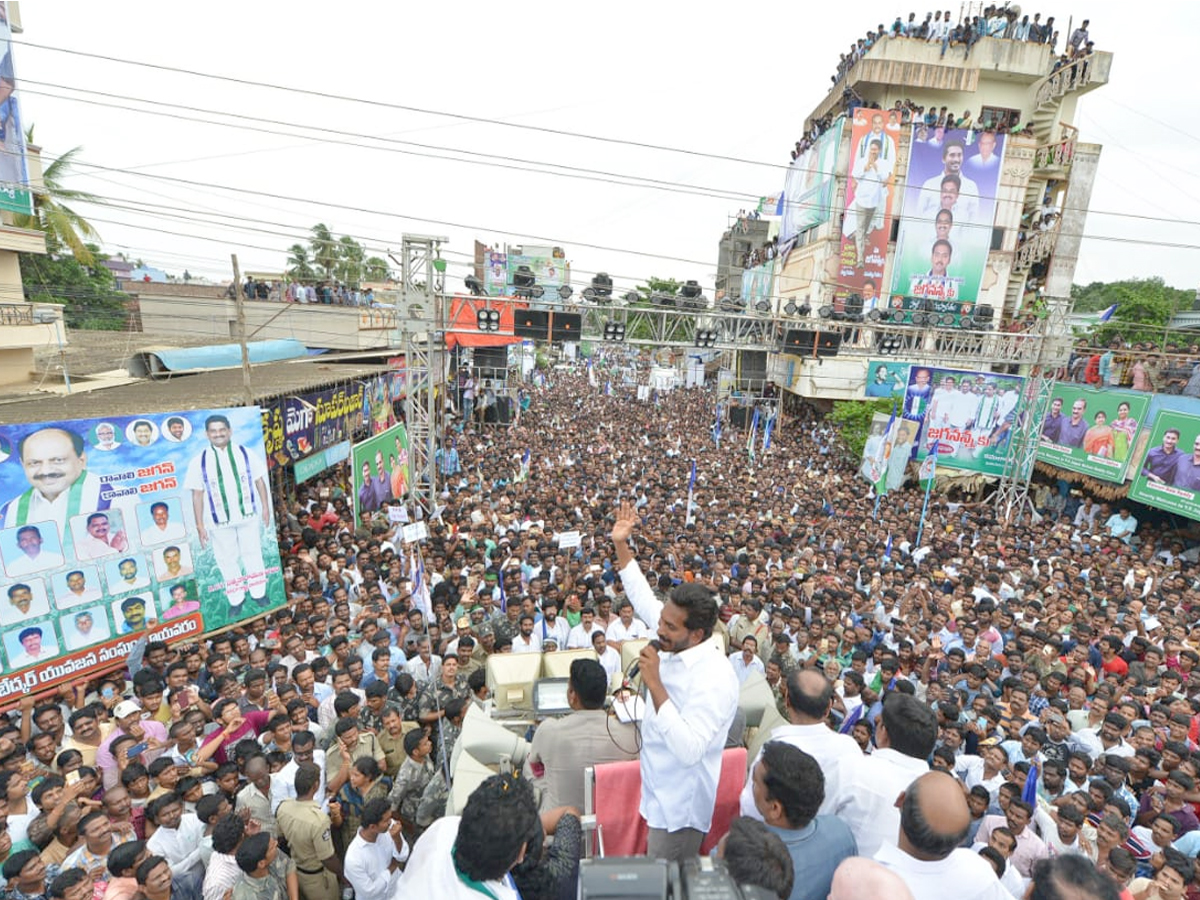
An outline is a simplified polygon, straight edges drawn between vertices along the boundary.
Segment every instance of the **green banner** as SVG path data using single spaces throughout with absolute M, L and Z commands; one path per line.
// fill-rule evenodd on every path
M 1134 474 L 1128 495 L 1130 499 L 1195 520 L 1200 520 L 1200 416 L 1164 411 L 1156 416 L 1147 451 L 1138 472 Z
M 1091 389 L 1071 383 L 1058 383 L 1053 387 L 1049 407 L 1040 426 L 1040 444 L 1037 456 L 1039 460 L 1073 472 L 1116 483 L 1122 483 L 1139 430 L 1145 427 L 1150 395 L 1137 392 Z
M 293 468 L 295 479 L 297 484 L 303 483 L 315 477 L 338 463 L 348 459 L 350 454 L 350 441 L 343 441 L 335 446 L 295 462 Z
M 354 494 L 355 522 L 361 522 L 363 515 L 375 512 L 390 501 L 403 499 L 409 489 L 410 477 L 407 431 L 402 423 L 397 425 L 352 447 L 352 469 Z

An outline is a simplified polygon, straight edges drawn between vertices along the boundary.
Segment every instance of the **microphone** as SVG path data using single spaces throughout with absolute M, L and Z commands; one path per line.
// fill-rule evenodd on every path
M 635 660 L 627 672 L 627 678 L 631 681 L 638 676 L 640 668 L 640 660 Z M 649 646 L 653 647 L 657 651 L 661 652 L 662 648 L 661 642 L 657 639 L 653 639 L 649 642 Z

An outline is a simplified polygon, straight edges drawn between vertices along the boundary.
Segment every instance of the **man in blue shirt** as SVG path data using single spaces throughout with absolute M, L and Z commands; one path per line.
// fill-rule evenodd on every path
M 1176 464 L 1172 483 L 1176 487 L 1195 492 L 1200 490 L 1200 434 L 1194 440 L 1193 451 L 1193 456 L 1189 458 L 1182 455 Z
M 1150 449 L 1146 455 L 1142 473 L 1148 480 L 1159 483 L 1173 483 L 1176 467 L 1183 454 L 1176 448 L 1181 434 L 1178 429 L 1172 428 L 1164 432 L 1161 446 Z
M 793 888 L 788 900 L 825 900 L 829 894 L 835 870 L 844 859 L 857 855 L 858 847 L 850 827 L 834 815 L 816 815 L 824 799 L 824 775 L 819 764 L 811 755 L 790 744 L 772 740 L 763 747 L 762 754 L 752 773 L 755 806 L 767 827 L 781 838 L 793 860 L 794 874 Z

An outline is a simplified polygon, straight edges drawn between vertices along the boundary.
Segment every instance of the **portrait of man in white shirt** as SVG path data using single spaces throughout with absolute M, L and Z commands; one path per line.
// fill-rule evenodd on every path
M 4 600 L 0 607 L 0 625 L 10 626 L 33 620 L 50 612 L 43 582 L 39 579 L 27 579 L 9 585 L 5 590 Z
M 139 506 L 138 515 L 142 544 L 149 546 L 172 542 L 186 541 L 187 531 L 180 502 L 176 497 L 165 500 L 161 500 Z
M 106 511 L 97 511 L 85 516 L 79 516 L 72 519 L 70 523 L 74 540 L 75 554 L 78 559 L 94 559 L 127 551 L 129 547 L 129 540 L 124 525 L 124 518 L 119 511 L 110 509 Z
M 56 606 L 61 609 L 75 607 L 98 602 L 102 599 L 99 574 L 94 566 L 81 566 L 81 567 L 56 576 L 52 580 Z
M 48 521 L 25 525 L 6 531 L 0 544 L 3 554 L 5 571 L 9 576 L 18 578 L 64 565 L 57 528 L 53 522 Z
M 139 558 L 128 556 L 108 563 L 105 571 L 108 589 L 108 593 L 114 595 L 144 589 L 150 585 L 149 575 Z
M 66 649 L 71 651 L 82 649 L 110 638 L 111 634 L 108 623 L 106 611 L 103 606 L 96 606 L 65 616 L 60 619 Z

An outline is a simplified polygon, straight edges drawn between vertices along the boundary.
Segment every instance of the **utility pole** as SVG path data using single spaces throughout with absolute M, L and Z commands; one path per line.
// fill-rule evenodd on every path
M 237 255 L 231 254 L 234 281 L 233 285 L 236 310 L 237 334 L 241 352 L 241 362 L 243 378 L 243 402 L 244 406 L 250 407 L 255 405 L 251 386 L 251 372 L 246 334 L 245 299 L 242 289 L 240 271 Z

